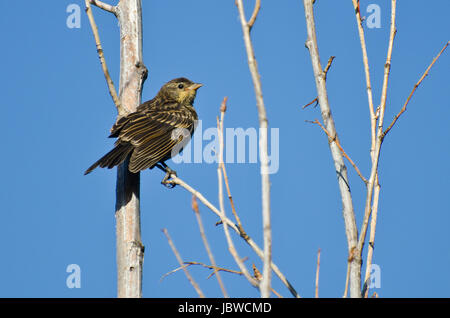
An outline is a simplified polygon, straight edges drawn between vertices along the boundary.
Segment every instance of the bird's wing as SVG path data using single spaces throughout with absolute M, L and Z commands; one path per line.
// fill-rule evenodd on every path
M 118 137 L 123 127 L 125 127 L 127 123 L 136 119 L 139 115 L 139 113 L 150 110 L 150 109 L 154 108 L 155 105 L 158 105 L 158 103 L 161 103 L 160 100 L 155 97 L 155 98 L 144 103 L 138 106 L 135 112 L 127 114 L 128 115 L 118 118 L 117 120 L 110 130 L 111 134 L 110 132 L 109 138 Z M 170 107 L 176 107 L 176 104 L 173 102 L 172 102 L 165 103 Z
M 194 116 L 188 112 L 178 109 L 166 109 L 152 110 L 130 114 L 128 120 L 119 131 L 117 143 L 126 142 L 130 143 L 134 146 L 134 150 L 130 159 L 129 168 L 130 172 L 136 172 L 151 167 L 158 162 L 166 158 L 175 147 L 185 139 L 185 136 L 189 138 L 194 126 Z

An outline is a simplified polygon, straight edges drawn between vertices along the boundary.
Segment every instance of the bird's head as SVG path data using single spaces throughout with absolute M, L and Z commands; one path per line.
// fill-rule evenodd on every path
M 170 81 L 165 84 L 160 90 L 159 95 L 163 96 L 167 99 L 174 100 L 181 104 L 186 104 L 184 103 L 192 104 L 195 98 L 197 89 L 203 85 L 201 84 L 192 82 L 192 81 L 186 78 L 180 77 L 182 78 L 177 78 Z

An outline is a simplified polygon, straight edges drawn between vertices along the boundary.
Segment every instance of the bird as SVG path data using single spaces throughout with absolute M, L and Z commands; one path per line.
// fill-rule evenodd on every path
M 204 85 L 192 81 L 184 77 L 178 77 L 164 84 L 154 98 L 138 106 L 136 111 L 119 118 L 111 129 L 110 138 L 117 138 L 113 149 L 89 167 L 84 174 L 88 174 L 98 167 L 110 169 L 123 163 L 128 159 L 128 170 L 132 173 L 157 167 L 167 173 L 162 182 L 166 183 L 172 173 L 177 173 L 166 165 L 165 161 L 178 154 L 189 141 L 196 127 L 198 117 L 193 104 L 198 88 Z

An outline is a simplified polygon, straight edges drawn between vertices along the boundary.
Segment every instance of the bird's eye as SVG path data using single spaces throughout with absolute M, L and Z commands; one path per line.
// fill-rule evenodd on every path
M 179 89 L 183 89 L 184 87 L 184 85 L 183 84 L 179 84 L 178 87 Z

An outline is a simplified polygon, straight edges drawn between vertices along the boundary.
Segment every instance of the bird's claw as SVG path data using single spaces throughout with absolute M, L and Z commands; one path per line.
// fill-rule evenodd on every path
M 166 174 L 162 181 L 161 182 L 164 186 L 170 189 L 173 189 L 176 185 L 173 180 L 171 180 L 173 174 L 176 178 L 177 175 L 175 171 L 166 166 L 165 168 Z

